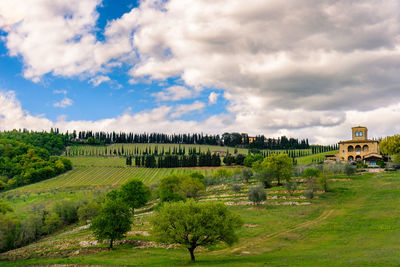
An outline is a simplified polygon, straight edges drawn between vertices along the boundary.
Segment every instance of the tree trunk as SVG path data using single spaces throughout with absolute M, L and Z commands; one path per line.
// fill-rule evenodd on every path
M 110 240 L 110 244 L 109 248 L 112 249 L 113 247 L 113 241 L 115 240 L 111 239 Z
M 195 247 L 190 247 L 192 248 L 188 248 L 189 252 L 190 252 L 191 260 L 192 262 L 196 262 L 195 261 L 194 251 Z

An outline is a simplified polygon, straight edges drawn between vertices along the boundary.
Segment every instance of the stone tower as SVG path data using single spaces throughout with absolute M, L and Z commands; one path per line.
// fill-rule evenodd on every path
M 358 126 L 356 127 L 352 127 L 352 140 L 356 140 L 360 141 L 363 140 L 368 140 L 368 129 L 366 127 Z

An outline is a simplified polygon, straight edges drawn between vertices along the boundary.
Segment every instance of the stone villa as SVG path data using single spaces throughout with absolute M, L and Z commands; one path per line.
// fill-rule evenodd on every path
M 362 126 L 352 127 L 352 140 L 342 141 L 339 142 L 339 154 L 327 156 L 326 160 L 349 161 L 363 161 L 367 164 L 371 166 L 376 165 L 376 161 L 380 159 L 386 161 L 387 159 L 380 154 L 379 149 L 379 144 L 377 140 L 368 139 L 368 129 Z

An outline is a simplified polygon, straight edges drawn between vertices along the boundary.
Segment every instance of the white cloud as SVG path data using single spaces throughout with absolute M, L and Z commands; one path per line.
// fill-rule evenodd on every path
M 219 94 L 214 92 L 211 92 L 208 98 L 209 100 L 209 105 L 211 105 L 216 104 L 218 100 Z
M 89 82 L 93 84 L 93 86 L 97 87 L 97 85 L 98 87 L 101 83 L 110 81 L 110 78 L 108 76 L 100 75 L 98 76 L 96 76 L 90 79 Z
M 194 93 L 190 90 L 187 88 L 183 86 L 172 86 L 167 88 L 160 92 L 154 93 L 151 95 L 154 97 L 158 100 L 161 101 L 176 101 L 193 97 Z
M 53 93 L 56 94 L 62 94 L 66 95 L 68 92 L 65 90 L 53 90 Z
M 396 0 L 382 2 L 371 0 L 360 1 L 280 0 L 261 1 L 257 0 L 241 1 L 231 0 L 199 1 L 175 0 L 166 1 L 150 0 L 141 1 L 139 7 L 108 23 L 104 31 L 104 42 L 96 39 L 97 8 L 101 0 L 27 0 L 23 1 L 1 0 L 0 5 L 0 28 L 6 32 L 6 45 L 11 56 L 20 56 L 25 64 L 24 77 L 38 82 L 42 76 L 49 73 L 66 77 L 79 76 L 89 79 L 106 73 L 125 64 L 131 67 L 129 74 L 132 82 L 154 81 L 161 82 L 169 78 L 178 78 L 185 84 L 179 89 L 167 89 L 152 95 L 161 101 L 186 99 L 193 97 L 193 91 L 186 88 L 214 88 L 225 91 L 224 96 L 228 101 L 228 113 L 214 116 L 203 122 L 189 124 L 195 129 L 199 126 L 205 127 L 199 131 L 225 130 L 230 129 L 268 134 L 287 134 L 309 136 L 314 140 L 332 140 L 334 134 L 345 132 L 351 123 L 359 124 L 367 113 L 371 122 L 377 113 L 386 116 L 382 122 L 389 122 L 391 126 L 384 126 L 364 120 L 368 127 L 377 127 L 387 134 L 396 128 L 397 112 L 388 112 L 387 107 L 395 108 L 400 101 L 400 17 L 398 13 L 400 2 Z M 165 123 L 160 125 L 160 130 L 168 128 Z M 210 95 L 209 104 L 213 103 Z
M 193 132 L 201 132 L 206 129 L 207 133 L 216 134 L 227 131 L 232 132 L 247 132 L 251 135 L 263 133 L 269 136 L 277 137 L 284 135 L 302 138 L 309 138 L 310 142 L 322 144 L 332 144 L 342 140 L 351 139 L 351 127 L 355 125 L 363 125 L 369 127 L 369 138 L 376 138 L 400 132 L 400 103 L 395 104 L 369 111 L 362 112 L 353 110 L 348 111 L 343 115 L 344 121 L 340 124 L 328 126 L 314 126 L 310 124 L 301 128 L 279 129 L 271 129 L 261 124 L 253 124 L 248 118 L 236 117 L 231 114 L 214 115 L 203 121 L 190 120 L 186 121 L 171 118 L 169 114 L 197 111 L 205 107 L 204 103 L 178 106 L 175 110 L 171 107 L 165 106 L 132 114 L 129 110 L 117 117 L 93 121 L 77 120 L 67 120 L 66 116 L 62 115 L 54 122 L 40 115 L 34 116 L 24 110 L 13 92 L 0 92 L 0 130 L 10 130 L 15 129 L 48 130 L 52 127 L 57 128 L 64 132 L 68 130 L 119 131 L 146 132 L 182 133 Z M 306 112 L 299 111 L 291 116 L 306 117 L 312 115 Z M 272 120 L 274 114 L 265 114 L 264 121 Z
M 173 119 L 179 118 L 185 114 L 195 111 L 200 111 L 204 109 L 205 105 L 204 103 L 199 101 L 195 101 L 194 103 L 190 104 L 186 104 L 178 105 L 173 112 L 170 117 Z
M 72 105 L 73 104 L 73 100 L 67 97 L 63 98 L 60 102 L 56 102 L 52 105 L 55 107 L 61 108 L 65 108 Z

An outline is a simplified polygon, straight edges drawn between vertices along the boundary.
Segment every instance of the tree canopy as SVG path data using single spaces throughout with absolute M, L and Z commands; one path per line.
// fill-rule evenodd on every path
M 128 205 L 120 198 L 110 199 L 112 198 L 107 198 L 103 204 L 101 209 L 98 215 L 94 218 L 90 227 L 97 239 L 100 241 L 107 239 L 109 240 L 109 246 L 112 250 L 114 240 L 122 239 L 125 235 L 131 228 L 131 213 Z
M 179 244 L 188 249 L 190 253 L 192 261 L 195 261 L 194 250 L 199 246 L 207 246 L 219 242 L 223 242 L 230 245 L 239 239 L 234 231 L 241 226 L 242 222 L 239 216 L 230 212 L 224 204 L 210 202 L 198 203 L 192 200 L 185 201 L 166 203 L 157 211 L 151 219 L 153 237 L 156 241 L 169 244 Z
M 281 153 L 283 154 L 273 155 L 266 158 L 265 158 L 261 164 L 261 168 L 264 169 L 270 169 L 273 173 L 278 182 L 278 186 L 279 185 L 281 184 L 281 180 L 284 180 L 289 181 L 292 175 L 293 167 L 293 162 L 291 158 L 286 154 Z

